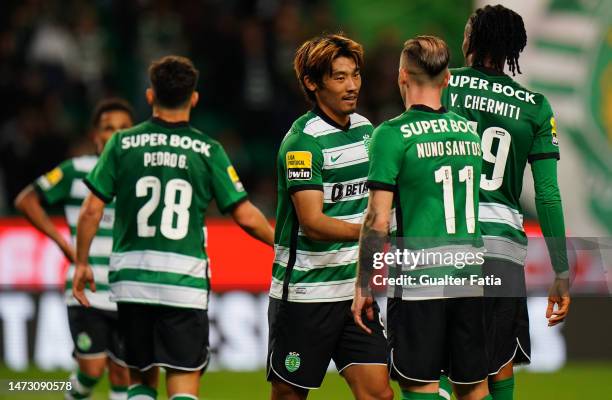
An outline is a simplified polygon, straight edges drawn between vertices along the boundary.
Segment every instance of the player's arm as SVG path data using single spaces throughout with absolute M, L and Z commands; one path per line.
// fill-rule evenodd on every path
M 118 166 L 117 145 L 120 134 L 114 134 L 106 145 L 97 163 L 84 180 L 85 184 L 91 192 L 85 199 L 81 207 L 77 227 L 76 263 L 74 275 L 72 292 L 74 297 L 83 305 L 89 307 L 89 302 L 85 295 L 84 290 L 87 284 L 92 292 L 96 290 L 93 271 L 89 263 L 89 249 L 97 231 L 104 212 L 105 203 L 110 203 L 115 195 L 116 175 Z
M 543 99 L 540 124 L 539 128 L 535 135 L 528 159 L 531 164 L 532 174 L 534 180 L 536 208 L 540 225 L 548 248 L 551 261 L 556 277 L 549 291 L 548 304 L 545 317 L 549 320 L 549 326 L 555 325 L 563 321 L 567 315 L 570 303 L 569 286 L 569 266 L 567 256 L 566 239 L 563 212 L 557 176 L 557 160 L 559 160 L 559 149 L 555 121 L 548 101 Z
M 383 124 L 374 131 L 369 149 L 369 155 L 370 163 L 368 175 L 369 200 L 365 218 L 359 240 L 358 272 L 352 308 L 353 316 L 356 324 L 368 333 L 372 333 L 362 321 L 362 313 L 365 309 L 367 319 L 373 320 L 373 300 L 370 287 L 375 253 L 382 252 L 389 233 L 391 213 L 394 195 L 397 188 L 397 179 L 403 159 L 404 149 L 403 138 L 398 130 L 389 128 Z
M 248 200 L 244 200 L 234 207 L 231 212 L 231 216 L 237 224 L 251 236 L 271 246 L 274 246 L 274 231 L 262 212 Z
M 355 241 L 359 239 L 360 225 L 344 221 L 327 216 L 323 212 L 323 192 L 319 190 L 301 190 L 293 193 L 291 196 L 298 219 L 300 225 L 305 235 L 311 239 L 321 241 Z
M 305 236 L 312 240 L 323 241 L 358 241 L 360 225 L 329 217 L 323 213 L 324 191 L 322 172 L 324 160 L 322 149 L 315 139 L 306 134 L 299 133 L 288 136 L 281 145 L 278 162 L 281 167 L 279 171 L 279 180 L 284 180 L 298 219 L 299 224 Z
M 273 229 L 261 211 L 248 200 L 247 194 L 239 177 L 224 149 L 220 144 L 214 143 L 211 148 L 210 152 L 210 156 L 207 160 L 211 169 L 211 178 L 212 190 L 219 209 L 223 214 L 230 214 L 236 223 L 251 236 L 271 246 L 274 244 L 274 234 Z
M 99 198 L 93 194 L 89 194 L 85 199 L 81 207 L 77 226 L 76 265 L 73 281 L 73 296 L 83 305 L 88 307 L 90 304 L 84 293 L 85 285 L 89 284 L 90 290 L 95 292 L 95 282 L 93 276 L 93 271 L 90 266 L 88 261 L 89 257 L 89 249 L 98 229 L 100 221 L 103 215 L 105 203 Z
M 373 301 L 370 285 L 373 269 L 375 253 L 383 252 L 388 236 L 393 198 L 393 192 L 385 190 L 381 190 L 371 189 L 369 195 L 368 207 L 365 216 L 365 220 L 361 229 L 359 241 L 359 255 L 357 269 L 357 277 L 355 293 L 352 308 L 354 319 L 357 325 L 370 334 L 371 330 L 362 322 L 362 312 L 365 310 L 367 318 L 371 320 L 374 318 Z
M 75 252 L 73 248 L 65 238 L 61 235 L 43 207 L 40 195 L 38 194 L 33 185 L 29 185 L 22 190 L 16 198 L 14 205 L 16 209 L 22 213 L 33 226 L 48 237 L 55 242 L 69 261 L 75 263 Z
M 548 249 L 552 265 L 555 272 L 556 278 L 550 290 L 546 315 L 549 320 L 549 326 L 555 325 L 563 321 L 567 315 L 571 299 L 569 293 L 569 267 L 567 253 L 564 221 L 561 198 L 557 180 L 557 160 L 553 158 L 534 160 L 531 166 L 535 189 L 535 201 L 538 218 Z M 555 311 L 555 304 L 558 306 Z

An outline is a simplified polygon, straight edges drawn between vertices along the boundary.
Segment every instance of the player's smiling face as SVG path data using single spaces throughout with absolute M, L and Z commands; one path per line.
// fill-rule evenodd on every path
M 323 83 L 322 87 L 313 86 L 317 100 L 317 105 L 328 115 L 342 125 L 348 123 L 348 116 L 356 110 L 358 97 L 361 86 L 361 77 L 359 68 L 353 59 L 348 57 L 341 56 L 332 61 L 331 73 L 323 78 Z
M 131 117 L 127 112 L 119 110 L 113 110 L 102 113 L 94 137 L 94 141 L 99 155 L 104 148 L 105 145 L 114 133 L 120 130 L 130 128 L 133 124 Z

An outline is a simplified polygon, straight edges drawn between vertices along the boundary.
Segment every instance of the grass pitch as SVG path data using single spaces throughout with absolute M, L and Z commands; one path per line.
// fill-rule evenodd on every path
M 515 399 L 544 399 L 567 400 L 601 398 L 602 385 L 608 385 L 612 376 L 612 363 L 578 363 L 574 362 L 555 373 L 532 373 L 524 371 L 517 372 L 516 377 L 517 388 L 515 394 Z M 264 370 L 256 372 L 210 372 L 205 374 L 201 382 L 200 398 L 204 400 L 218 400 L 269 399 L 269 385 L 265 380 Z M 53 371 L 49 372 L 33 369 L 23 372 L 16 372 L 0 367 L 0 399 L 30 399 L 34 400 L 63 399 L 63 394 L 55 392 L 24 393 L 8 392 L 8 381 L 24 380 L 31 381 L 62 381 L 67 379 L 68 371 Z M 309 400 L 333 400 L 352 399 L 351 393 L 341 376 L 335 373 L 328 373 L 321 389 L 310 392 Z M 97 400 L 107 399 L 108 381 L 104 378 L 97 386 L 92 399 Z M 166 399 L 164 384 L 160 387 L 158 399 Z M 396 393 L 396 399 L 400 399 L 398 387 L 394 384 L 393 388 Z

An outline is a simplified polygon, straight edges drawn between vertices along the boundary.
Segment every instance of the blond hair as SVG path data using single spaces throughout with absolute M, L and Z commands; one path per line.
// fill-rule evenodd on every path
M 447 44 L 441 39 L 435 36 L 421 35 L 411 39 L 407 40 L 404 44 L 401 57 L 402 61 L 402 67 L 407 69 L 409 73 L 418 84 L 432 84 L 436 85 L 441 83 L 445 76 L 450 58 L 450 54 Z

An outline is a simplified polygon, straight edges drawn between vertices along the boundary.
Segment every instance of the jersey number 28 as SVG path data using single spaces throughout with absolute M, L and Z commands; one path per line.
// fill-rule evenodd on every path
M 164 207 L 162 211 L 160 227 L 160 231 L 163 236 L 172 240 L 179 240 L 185 237 L 188 231 L 189 219 L 189 210 L 192 200 L 192 187 L 189 182 L 182 179 L 171 179 L 166 184 L 164 190 Z M 136 184 L 136 197 L 147 197 L 151 189 L 151 197 L 140 209 L 137 214 L 137 232 L 139 237 L 151 237 L 155 236 L 157 227 L 149 225 L 149 219 L 158 207 L 161 196 L 161 182 L 156 176 L 146 176 L 139 179 Z

